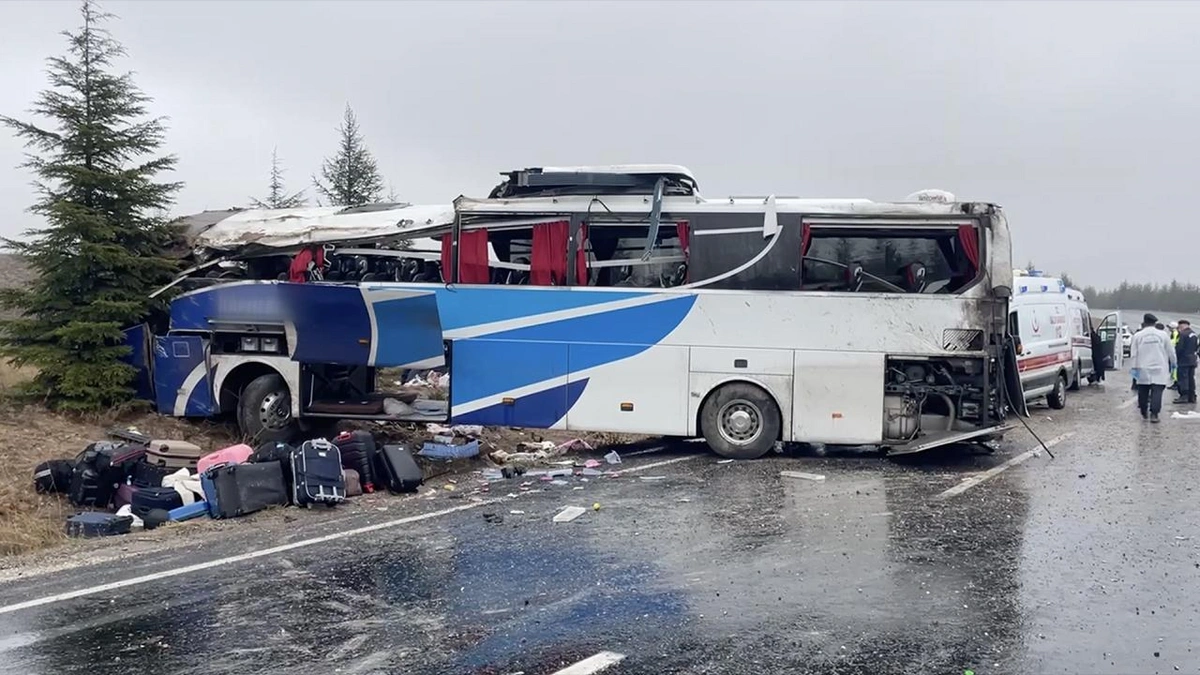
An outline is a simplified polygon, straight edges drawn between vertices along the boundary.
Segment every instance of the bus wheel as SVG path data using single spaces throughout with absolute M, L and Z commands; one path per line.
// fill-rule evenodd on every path
M 781 416 L 778 407 L 770 395 L 757 386 L 743 383 L 731 383 L 721 387 L 708 397 L 701 410 L 700 426 L 704 439 L 715 452 L 724 457 L 738 459 L 751 459 L 761 457 L 772 449 L 780 434 Z
M 286 382 L 277 374 L 269 374 L 260 376 L 249 383 L 242 392 L 238 409 L 238 420 L 243 434 L 258 443 L 273 442 L 287 442 L 293 439 L 298 432 L 299 426 L 291 413 L 290 393 Z
M 1067 379 L 1065 373 L 1060 373 L 1056 380 L 1054 388 L 1047 396 L 1047 402 L 1050 408 L 1055 409 L 1063 409 L 1066 404 Z

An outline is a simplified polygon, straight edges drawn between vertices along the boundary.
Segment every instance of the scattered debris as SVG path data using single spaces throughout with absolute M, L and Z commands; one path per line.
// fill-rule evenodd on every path
M 520 510 L 511 510 L 508 512 L 512 515 L 524 515 L 526 511 Z
M 569 522 L 577 518 L 585 512 L 584 508 L 576 506 L 567 506 L 552 518 L 553 523 L 560 523 Z
M 585 461 L 584 466 L 585 468 L 594 469 L 600 467 L 601 463 L 597 460 L 593 459 L 589 459 Z
M 1087 477 L 1087 474 L 1085 473 L 1080 473 L 1082 474 L 1078 474 L 1078 478 L 1082 479 Z
M 825 481 L 825 476 L 823 475 L 803 472 L 795 471 L 781 471 L 780 474 L 783 477 L 809 480 L 814 481 Z
M 486 512 L 482 514 L 485 521 L 489 523 L 497 524 L 502 523 L 504 519 L 502 515 L 497 513 L 491 512 Z
M 608 464 L 613 465 L 618 465 L 622 463 L 620 455 L 616 451 L 612 451 L 607 454 L 604 457 Z
M 716 464 L 725 464 L 730 463 L 734 461 L 733 459 L 724 459 L 716 461 Z
M 665 480 L 667 476 L 663 476 L 645 476 L 639 477 L 643 481 L 658 481 Z
M 1170 415 L 1172 419 L 1192 419 L 1190 420 L 1200 419 L 1200 411 L 1191 410 L 1184 412 L 1174 412 Z
M 480 442 L 476 440 L 460 445 L 453 445 L 453 437 L 449 437 L 450 443 L 436 442 L 426 442 L 417 454 L 424 457 L 447 460 L 472 458 L 478 455 L 480 450 Z
M 585 441 L 579 438 L 575 438 L 553 447 L 558 454 L 564 454 L 567 452 L 589 452 L 593 450 L 592 446 Z
M 594 504 L 593 502 L 592 508 L 594 511 L 598 511 L 601 509 L 601 505 L 599 502 L 595 502 Z

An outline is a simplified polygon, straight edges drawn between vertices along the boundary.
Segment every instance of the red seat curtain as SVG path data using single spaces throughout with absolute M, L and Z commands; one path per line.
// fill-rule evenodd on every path
M 810 226 L 806 224 L 802 226 L 802 233 L 801 252 L 802 256 L 806 256 L 810 248 L 812 235 Z
M 458 282 L 470 284 L 486 284 L 490 282 L 488 234 L 486 229 L 473 230 L 460 232 L 459 243 L 459 271 Z
M 442 234 L 441 243 L 441 274 L 443 283 L 451 283 L 453 279 L 452 272 L 452 233 Z
M 690 231 L 688 222 L 684 221 L 676 223 L 677 235 L 682 253 L 686 261 L 688 260 L 690 247 Z
M 476 284 L 490 284 L 489 253 L 487 229 L 461 231 L 459 236 L 458 267 L 457 283 Z M 441 258 L 443 282 L 450 283 L 453 278 L 450 272 L 452 268 L 452 234 L 448 233 L 442 236 L 441 245 Z
M 564 285 L 567 271 L 567 249 L 569 234 L 569 221 L 564 221 L 533 225 L 531 257 L 530 284 L 546 286 L 555 285 Z
M 323 270 L 325 261 L 324 254 L 324 249 L 321 247 L 307 247 L 298 252 L 290 264 L 288 276 L 290 282 L 301 283 L 308 281 L 308 268 L 310 264 L 315 262 L 315 267 L 319 270 Z
M 961 225 L 958 229 L 958 238 L 964 253 L 971 265 L 969 272 L 968 278 L 974 278 L 980 267 L 980 260 L 978 236 L 976 229 L 970 225 Z

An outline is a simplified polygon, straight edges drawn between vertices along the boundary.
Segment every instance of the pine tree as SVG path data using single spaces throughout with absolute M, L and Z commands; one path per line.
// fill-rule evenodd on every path
M 384 184 L 373 156 L 366 146 L 352 108 L 346 105 L 343 123 L 339 129 L 340 141 L 337 153 L 323 162 L 320 178 L 313 179 L 315 189 L 332 205 L 347 206 L 357 206 L 380 201 L 383 194 Z
M 0 296 L 0 304 L 22 315 L 0 326 L 0 354 L 20 365 L 34 365 L 38 374 L 29 387 L 55 409 L 82 410 L 109 407 L 131 397 L 134 368 L 118 360 L 130 351 L 123 343 L 122 328 L 141 322 L 151 307 L 148 292 L 173 278 L 176 265 L 160 255 L 172 242 L 174 230 L 162 218 L 180 184 L 155 181 L 155 175 L 174 168 L 174 156 L 155 156 L 166 134 L 162 118 L 146 118 L 147 97 L 134 84 L 130 74 L 113 73 L 113 62 L 125 52 L 101 25 L 110 17 L 87 0 L 81 4 L 82 24 L 77 32 L 64 32 L 70 47 L 65 55 L 48 59 L 49 87 L 38 96 L 30 112 L 50 123 L 47 127 L 1 115 L 0 120 L 31 148 L 23 165 L 35 174 L 38 198 L 29 211 L 46 219 L 46 226 L 24 232 L 24 241 L 3 241 L 39 274 L 37 280 L 25 289 L 12 289 Z
M 277 209 L 294 208 L 304 206 L 307 200 L 303 190 L 289 195 L 285 189 L 283 181 L 283 172 L 277 154 L 277 150 L 272 149 L 271 168 L 268 197 L 262 200 L 252 197 L 252 205 L 257 208 L 270 209 Z

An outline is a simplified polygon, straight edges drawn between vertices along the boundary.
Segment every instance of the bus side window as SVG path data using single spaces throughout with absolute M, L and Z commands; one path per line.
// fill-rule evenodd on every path
M 979 272 L 977 229 L 971 226 L 913 227 L 907 229 L 902 226 L 876 229 L 830 226 L 810 226 L 805 224 L 801 247 L 802 263 L 801 290 L 853 292 L 872 292 L 942 294 L 956 293 L 975 280 Z M 848 273 L 860 265 L 864 274 L 857 276 Z
M 688 276 L 687 254 L 685 250 L 690 233 L 688 222 L 679 222 L 672 226 L 666 222 L 662 224 L 648 260 L 644 260 L 649 234 L 649 225 L 635 224 L 592 222 L 588 227 L 586 243 L 586 274 L 580 276 L 587 281 L 580 281 L 594 286 L 655 288 L 672 287 L 686 283 Z

